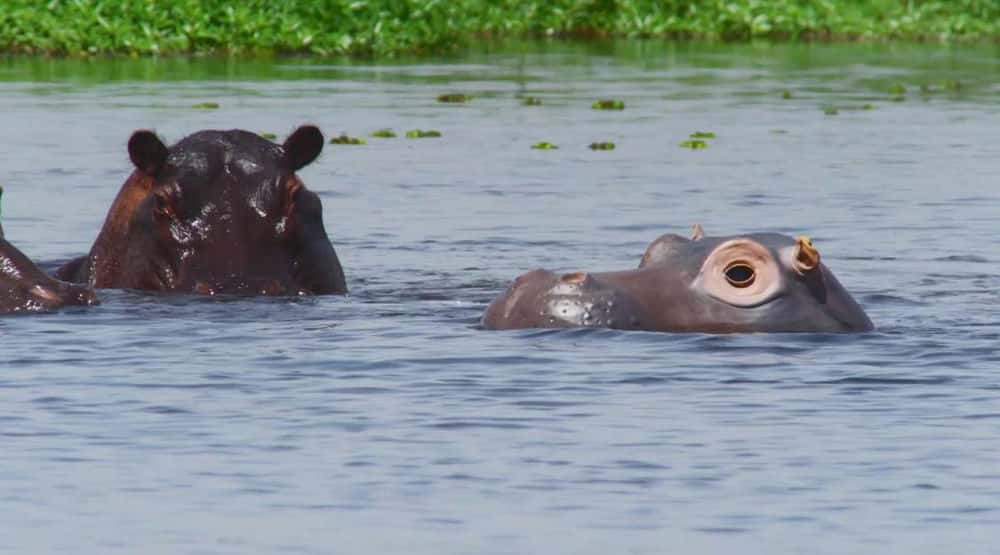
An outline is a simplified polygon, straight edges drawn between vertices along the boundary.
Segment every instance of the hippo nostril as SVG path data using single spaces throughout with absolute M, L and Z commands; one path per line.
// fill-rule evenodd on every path
M 725 276 L 730 285 L 740 288 L 746 288 L 753 284 L 756 276 L 753 267 L 747 263 L 742 261 L 738 261 L 729 264 L 724 271 Z

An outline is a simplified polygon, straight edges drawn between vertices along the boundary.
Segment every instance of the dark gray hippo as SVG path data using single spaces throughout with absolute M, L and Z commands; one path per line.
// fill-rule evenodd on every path
M 91 305 L 97 303 L 94 291 L 86 287 L 71 284 L 51 278 L 40 269 L 24 254 L 5 239 L 2 227 L 0 225 L 0 314 L 43 312 L 60 308 L 69 305 Z
M 343 269 L 324 228 L 320 198 L 301 181 L 295 173 L 316 159 L 324 146 L 323 134 L 313 125 L 300 126 L 280 145 L 249 132 L 206 130 L 189 135 L 169 148 L 151 131 L 137 130 L 128 142 L 128 152 L 135 168 L 122 186 L 107 215 L 105 222 L 88 255 L 70 261 L 56 272 L 58 278 L 99 288 L 122 288 L 208 294 L 276 295 L 345 294 L 347 290 Z
M 794 238 L 772 232 L 723 237 L 705 237 L 697 225 L 692 239 L 673 234 L 662 235 L 647 248 L 638 269 L 603 273 L 574 272 L 560 275 L 543 269 L 524 274 L 487 307 L 481 323 L 487 329 L 549 328 L 584 326 L 647 331 L 722 333 L 759 332 L 863 332 L 875 329 L 870 319 L 820 259 L 819 253 L 807 237 Z

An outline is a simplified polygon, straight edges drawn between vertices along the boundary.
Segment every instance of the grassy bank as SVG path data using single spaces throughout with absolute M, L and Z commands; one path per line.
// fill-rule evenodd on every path
M 741 40 L 749 38 L 875 40 L 996 40 L 1000 35 L 1000 0 L 432 0 L 252 0 L 240 3 L 217 0 L 0 0 L 0 51 L 64 55 L 135 54 L 141 55 L 216 52 L 258 52 L 339 54 L 380 57 L 450 50 L 478 37 L 566 36 L 571 37 L 609 36 Z

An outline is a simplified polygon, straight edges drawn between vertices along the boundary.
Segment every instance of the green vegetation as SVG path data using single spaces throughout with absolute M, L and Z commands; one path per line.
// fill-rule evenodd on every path
M 623 100 L 611 99 L 607 99 L 605 100 L 597 100 L 592 104 L 592 108 L 596 110 L 624 110 L 625 104 Z
M 828 39 L 983 40 L 1000 38 L 1000 3 L 995 0 L 453 0 L 305 0 L 232 2 L 225 0 L 77 0 L 0 0 L 0 51 L 72 55 L 117 54 L 149 55 L 198 52 L 299 53 L 382 57 L 454 50 L 478 38 L 559 37 L 691 38 L 737 40 L 756 38 L 781 39 Z
M 198 109 L 216 109 L 220 108 L 220 104 L 213 102 L 203 102 L 192 105 L 193 108 Z
M 379 138 L 393 138 L 397 137 L 396 133 L 392 129 L 387 128 L 381 129 L 376 131 L 371 134 L 372 137 Z
M 342 135 L 337 137 L 332 138 L 329 142 L 330 144 L 347 145 L 362 145 L 366 144 L 365 139 L 360 138 L 350 137 L 346 135 Z
M 715 138 L 717 135 L 713 132 L 705 131 L 697 131 L 690 134 L 689 137 L 693 139 L 698 139 Z
M 262 138 L 273 141 L 277 139 L 277 135 L 273 133 L 267 132 L 261 132 L 257 134 Z
M 888 92 L 891 95 L 903 95 L 906 93 L 906 89 L 904 85 L 898 83 L 889 87 Z
M 615 143 L 611 142 L 594 142 L 589 145 L 590 150 L 614 150 L 616 147 Z
M 837 115 L 839 114 L 839 110 L 837 107 L 833 106 L 828 106 L 823 108 L 823 111 L 825 115 L 832 116 Z
M 526 106 L 538 106 L 542 105 L 542 98 L 528 96 L 522 99 L 522 104 Z
M 531 149 L 546 150 L 554 150 L 559 148 L 558 146 L 552 143 L 543 141 L 532 145 Z
M 709 144 L 705 141 L 696 139 L 683 141 L 678 145 L 685 148 L 694 149 L 703 149 L 708 148 Z
M 467 102 L 471 100 L 471 96 L 459 93 L 451 93 L 447 94 L 442 94 L 437 97 L 437 101 L 443 103 L 463 103 Z
M 784 90 L 781 95 L 782 99 L 788 100 L 793 98 L 792 92 L 788 90 Z
M 408 138 L 436 138 L 441 137 L 441 133 L 436 130 L 426 130 L 415 129 L 407 131 L 406 136 Z

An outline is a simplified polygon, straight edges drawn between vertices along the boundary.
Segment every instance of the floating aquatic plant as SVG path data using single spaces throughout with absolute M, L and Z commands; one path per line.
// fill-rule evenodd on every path
M 833 106 L 828 106 L 823 108 L 823 110 L 824 114 L 830 116 L 837 115 L 839 114 L 839 110 L 837 107 Z
M 215 102 L 203 102 L 192 105 L 193 108 L 198 109 L 216 109 L 220 108 L 220 104 Z
M 594 142 L 589 145 L 590 150 L 614 150 L 616 147 L 615 143 L 611 142 Z
M 351 145 L 362 145 L 367 143 L 363 138 L 350 137 L 346 135 L 340 135 L 342 136 L 335 137 L 330 140 L 330 144 Z
M 895 84 L 889 87 L 888 92 L 891 95 L 903 95 L 906 93 L 906 89 L 904 85 L 900 84 Z
M 258 135 L 263 138 L 269 140 L 275 140 L 277 137 L 277 135 L 273 133 L 267 132 L 262 132 L 258 133 Z
M 560 148 L 553 143 L 542 141 L 535 144 L 531 146 L 532 149 L 545 150 L 552 150 Z
M 391 129 L 386 128 L 375 131 L 371 135 L 372 137 L 379 138 L 393 138 L 397 137 L 396 133 Z
M 537 106 L 542 105 L 542 99 L 537 97 L 528 96 L 522 99 L 522 104 L 526 106 Z
M 793 93 L 789 90 L 784 90 L 781 95 L 782 99 L 788 100 L 793 98 Z
M 703 149 L 708 148 L 709 144 L 705 141 L 697 139 L 683 141 L 678 145 L 685 148 L 694 149 Z
M 426 130 L 415 129 L 407 131 L 406 136 L 408 138 L 434 138 L 441 137 L 441 133 L 436 130 Z
M 437 97 L 437 101 L 443 103 L 464 103 L 471 100 L 471 96 L 465 94 L 459 93 L 450 93 L 446 94 L 442 94 Z
M 596 110 L 624 110 L 625 104 L 623 100 L 613 99 L 606 99 L 604 100 L 597 100 L 592 104 L 592 108 Z
M 717 138 L 715 132 L 705 131 L 696 131 L 688 136 L 693 139 Z

